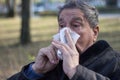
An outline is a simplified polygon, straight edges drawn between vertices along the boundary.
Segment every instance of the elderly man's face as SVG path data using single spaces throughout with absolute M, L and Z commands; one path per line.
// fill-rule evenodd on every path
M 76 46 L 79 52 L 82 53 L 96 41 L 98 35 L 99 29 L 98 27 L 92 28 L 90 26 L 88 22 L 85 18 L 83 13 L 78 9 L 65 9 L 60 13 L 58 21 L 59 25 L 59 29 L 61 29 L 65 27 L 68 27 L 80 35 L 80 37 L 78 41 L 77 42 Z

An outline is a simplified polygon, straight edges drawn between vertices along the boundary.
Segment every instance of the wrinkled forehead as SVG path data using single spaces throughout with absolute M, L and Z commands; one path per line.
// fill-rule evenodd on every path
M 83 20 L 84 16 L 83 12 L 79 9 L 64 9 L 64 11 L 63 9 L 59 15 L 58 20 L 59 21 L 60 21 L 64 19 L 74 19 Z

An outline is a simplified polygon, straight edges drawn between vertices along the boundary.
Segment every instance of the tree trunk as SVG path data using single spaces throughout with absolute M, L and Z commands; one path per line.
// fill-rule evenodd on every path
M 7 17 L 14 17 L 15 15 L 15 0 L 6 0 L 6 5 L 8 10 Z
M 106 0 L 106 3 L 108 7 L 117 7 L 117 0 Z
M 30 21 L 30 0 L 22 0 L 22 25 L 21 32 L 20 41 L 22 45 L 25 45 L 31 42 L 30 31 L 30 23 L 29 25 Z
M 70 0 L 65 0 L 65 4 L 66 3 Z

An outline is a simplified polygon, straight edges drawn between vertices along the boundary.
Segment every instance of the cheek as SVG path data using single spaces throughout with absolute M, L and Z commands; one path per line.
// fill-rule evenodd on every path
M 78 34 L 82 37 L 80 38 L 86 39 L 90 39 L 91 40 L 92 39 L 94 34 L 92 30 L 93 29 L 85 29 L 84 31 L 84 29 L 78 32 Z
M 80 36 L 80 38 L 78 40 L 78 44 L 82 46 L 88 46 L 93 43 L 93 34 L 91 32 L 87 31 L 83 32 L 85 31 L 82 31 L 78 33 Z
M 80 30 L 82 29 L 77 28 L 73 28 L 75 29 L 71 29 L 81 36 L 81 32 L 82 33 L 84 32 Z
M 84 41 L 88 42 L 92 42 L 93 37 L 93 33 L 89 31 L 88 32 L 82 33 L 81 34 L 81 39 L 82 37 Z
M 84 29 L 74 29 L 74 31 L 80 35 L 80 37 L 78 41 L 80 44 L 84 44 L 84 45 L 92 42 L 93 40 L 94 35 L 93 37 L 94 33 L 93 32 L 91 29 L 86 28 Z
M 83 53 L 87 48 L 93 44 L 92 37 L 90 34 L 80 33 L 80 37 L 81 36 L 78 40 L 76 45 L 79 52 Z

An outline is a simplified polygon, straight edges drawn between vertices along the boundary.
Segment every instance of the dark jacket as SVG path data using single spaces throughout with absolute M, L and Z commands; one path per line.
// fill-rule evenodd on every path
M 114 51 L 109 45 L 106 41 L 102 41 L 102 40 L 97 42 L 89 48 L 81 55 L 80 56 L 80 63 L 79 61 L 80 65 L 78 66 L 77 67 L 77 71 L 74 76 L 73 76 L 71 80 L 120 80 L 120 54 Z M 65 74 L 62 68 L 62 61 L 61 61 L 54 70 L 51 71 L 45 74 L 44 73 L 44 77 L 38 80 L 69 80 L 69 79 Z M 28 65 L 24 67 L 21 72 L 18 73 L 14 75 L 10 78 L 7 80 L 29 80 L 24 74 L 24 70 L 28 68 L 29 65 Z

